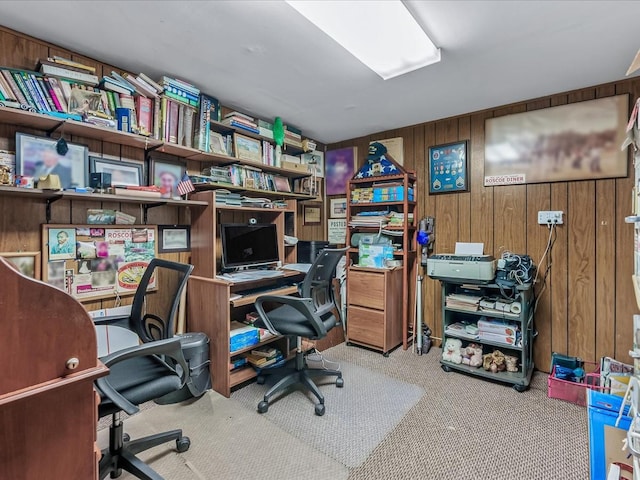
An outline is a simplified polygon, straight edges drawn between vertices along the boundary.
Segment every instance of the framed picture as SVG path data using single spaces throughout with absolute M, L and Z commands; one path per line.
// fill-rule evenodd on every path
M 76 228 L 64 228 L 56 229 L 52 228 L 48 230 L 48 258 L 53 261 L 57 260 L 76 259 Z
M 347 202 L 346 196 L 341 198 L 334 198 L 330 199 L 330 218 L 346 218 Z
M 151 156 L 150 167 L 150 183 L 160 188 L 163 198 L 172 198 L 179 199 L 181 198 L 177 188 L 178 183 L 182 178 L 186 170 L 186 165 L 181 162 L 155 158 Z
M 160 253 L 181 252 L 190 251 L 190 225 L 158 225 L 158 229 L 159 241 L 158 250 Z
M 261 141 L 235 133 L 234 136 L 234 144 L 235 156 L 239 159 L 245 160 L 258 163 L 262 163 L 262 154 Z
M 314 151 L 301 154 L 301 163 L 307 165 L 311 167 L 315 170 L 315 177 L 325 177 L 324 158 L 324 152 L 314 150 Z
M 307 195 L 311 196 L 322 199 L 322 187 L 323 179 L 321 178 L 305 177 L 303 178 L 294 180 L 294 193 L 298 193 Z
M 291 186 L 290 182 L 288 178 L 276 175 L 275 174 L 273 178 L 276 191 L 281 192 L 291 192 Z
M 429 194 L 460 192 L 468 191 L 469 187 L 468 178 L 467 141 L 458 142 L 430 147 L 428 151 L 429 173 Z
M 222 155 L 228 155 L 226 144 L 224 137 L 220 133 L 211 131 L 210 134 L 210 152 L 215 154 Z
M 36 180 L 49 174 L 54 174 L 58 176 L 63 189 L 78 187 L 88 187 L 89 183 L 88 152 L 88 146 L 70 143 L 66 143 L 68 150 L 63 156 L 56 149 L 59 140 L 46 137 L 42 137 L 16 132 L 16 175 L 33 178 Z
M 10 263 L 14 265 L 19 272 L 31 278 L 37 279 L 41 279 L 41 255 L 39 251 L 33 252 L 0 252 L 0 256 L 6 259 Z
M 304 206 L 304 218 L 303 220 L 305 225 L 314 224 L 319 224 L 321 220 L 321 208 L 319 207 Z
M 89 159 L 91 173 L 107 173 L 111 174 L 111 185 L 116 186 L 138 186 L 142 185 L 144 176 L 142 163 L 113 160 L 90 156 Z
M 346 192 L 347 182 L 353 177 L 355 170 L 356 147 L 348 147 L 335 150 L 327 151 L 325 156 L 326 180 L 326 195 L 344 195 Z
M 628 151 L 619 149 L 625 138 L 629 107 L 629 96 L 624 94 L 487 119 L 485 125 L 484 185 L 488 186 L 611 178 L 627 176 Z

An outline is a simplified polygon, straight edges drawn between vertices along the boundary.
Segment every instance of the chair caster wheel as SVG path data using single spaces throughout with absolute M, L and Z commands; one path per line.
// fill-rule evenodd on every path
M 325 412 L 325 405 L 323 404 L 316 404 L 315 407 L 315 414 L 318 416 L 323 416 Z
M 336 380 L 336 387 L 341 388 L 344 386 L 344 381 L 342 377 L 338 377 Z
M 267 412 L 268 410 L 268 402 L 264 401 L 262 401 L 258 404 L 258 408 L 256 409 L 259 411 L 257 412 L 262 414 Z
M 261 385 L 265 383 L 265 377 L 263 376 L 257 376 L 256 381 L 257 384 Z
M 129 434 L 125 433 L 123 435 L 123 441 L 125 442 L 129 442 L 131 438 Z
M 451 368 L 448 366 L 443 364 L 442 366 L 441 364 L 441 367 L 443 371 L 448 373 L 451 372 Z
M 117 469 L 116 471 L 112 471 L 110 474 L 110 478 L 116 478 L 120 477 L 122 473 L 122 469 Z
M 189 437 L 184 436 L 176 440 L 176 449 L 178 453 L 183 453 L 189 450 L 190 446 L 190 441 Z
M 526 385 L 522 385 L 517 384 L 513 385 L 514 390 L 515 390 L 520 393 L 524 392 L 526 391 L 528 387 Z

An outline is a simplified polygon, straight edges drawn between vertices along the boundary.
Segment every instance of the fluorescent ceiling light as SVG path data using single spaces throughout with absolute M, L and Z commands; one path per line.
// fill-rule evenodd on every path
M 332 38 L 368 67 L 386 80 L 440 61 L 440 49 L 436 47 L 400 0 L 365 0 L 359 1 L 341 0 L 284 0 L 302 15 Z

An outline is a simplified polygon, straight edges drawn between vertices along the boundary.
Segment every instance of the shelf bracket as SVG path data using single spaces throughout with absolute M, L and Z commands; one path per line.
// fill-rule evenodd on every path
M 158 203 L 144 204 L 143 207 L 143 224 L 147 225 L 148 219 L 148 210 L 155 207 L 162 206 L 166 204 L 165 202 L 156 202 Z
M 47 137 L 51 137 L 51 134 L 57 130 L 62 126 L 64 125 L 65 121 L 61 121 L 53 127 L 45 131 Z
M 51 205 L 58 200 L 62 198 L 61 194 L 60 196 L 51 197 L 46 199 L 45 214 L 46 224 L 50 223 L 51 219 Z

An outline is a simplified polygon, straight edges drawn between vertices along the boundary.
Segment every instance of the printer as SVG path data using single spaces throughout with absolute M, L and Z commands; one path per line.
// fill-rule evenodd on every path
M 489 282 L 495 278 L 496 266 L 496 261 L 492 256 L 488 255 L 435 254 L 427 258 L 426 267 L 426 272 L 429 277 L 437 279 L 461 279 L 480 282 Z

